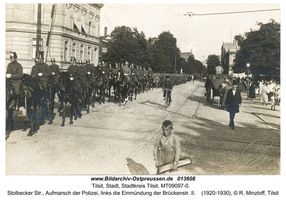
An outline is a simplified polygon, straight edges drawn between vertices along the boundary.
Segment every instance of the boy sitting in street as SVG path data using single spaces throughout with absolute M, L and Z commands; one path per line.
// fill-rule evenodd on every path
M 156 164 L 156 168 L 157 167 L 170 163 L 172 163 L 172 170 L 176 170 L 178 166 L 178 162 L 180 158 L 181 151 L 180 142 L 179 138 L 176 135 L 172 134 L 173 129 L 173 125 L 171 121 L 169 120 L 165 120 L 162 124 L 162 126 L 163 134 L 157 137 L 155 143 L 153 153 Z

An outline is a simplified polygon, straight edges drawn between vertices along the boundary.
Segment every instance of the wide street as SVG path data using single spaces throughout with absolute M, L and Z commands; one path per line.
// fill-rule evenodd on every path
M 6 174 L 22 174 L 26 175 L 33 174 L 72 174 L 133 174 L 156 173 L 155 163 L 152 155 L 155 138 L 161 131 L 161 123 L 166 119 L 172 120 L 174 124 L 174 133 L 181 138 L 182 153 L 191 157 L 192 161 L 191 165 L 181 168 L 172 174 L 226 175 L 235 175 L 280 174 L 280 107 L 275 111 L 270 110 L 270 106 L 261 105 L 258 97 L 254 100 L 247 100 L 244 93 L 240 112 L 236 117 L 236 130 L 231 130 L 228 126 L 228 112 L 206 103 L 204 95 L 204 83 L 199 81 L 189 82 L 174 87 L 172 96 L 173 100 L 170 108 L 165 108 L 161 89 L 156 89 L 139 95 L 136 101 L 128 102 L 126 106 L 119 106 L 113 103 L 97 104 L 90 114 L 83 112 L 83 116 L 71 125 L 67 122 L 65 127 L 60 126 L 61 120 L 58 113 L 52 125 L 43 125 L 37 133 L 31 137 L 26 136 L 28 131 L 17 130 L 12 132 L 6 143 Z

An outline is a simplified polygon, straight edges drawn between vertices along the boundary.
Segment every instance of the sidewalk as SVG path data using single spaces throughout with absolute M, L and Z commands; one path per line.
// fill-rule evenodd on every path
M 280 130 L 280 106 L 276 106 L 275 111 L 270 109 L 271 107 L 271 105 L 262 105 L 260 100 L 260 96 L 258 96 L 254 99 L 248 99 L 246 98 L 246 94 L 242 94 L 243 98 L 243 103 L 244 105 L 242 111 L 247 113 L 251 113 L 259 118 L 267 124 L 274 129 Z
M 198 111 L 192 120 L 186 124 L 181 124 L 186 128 L 175 132 L 182 138 L 182 148 L 184 153 L 191 156 L 193 163 L 190 167 L 186 167 L 186 173 L 190 172 L 194 174 L 248 174 L 280 174 L 280 112 L 278 106 L 276 111 L 270 110 L 270 106 L 261 106 L 259 99 L 251 100 L 246 99 L 246 96 L 243 92 L 242 97 L 243 99 L 240 111 L 235 117 L 235 130 L 228 128 L 229 118 L 229 113 L 225 110 L 217 108 L 217 105 L 210 105 L 203 99 Z M 190 101 L 194 101 L 193 97 Z

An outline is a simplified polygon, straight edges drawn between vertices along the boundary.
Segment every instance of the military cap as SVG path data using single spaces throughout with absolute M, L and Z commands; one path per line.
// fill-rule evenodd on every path
M 55 62 L 55 58 L 51 58 L 51 62 Z
M 17 59 L 17 55 L 16 52 L 10 52 L 10 59 L 14 59 L 12 58 Z

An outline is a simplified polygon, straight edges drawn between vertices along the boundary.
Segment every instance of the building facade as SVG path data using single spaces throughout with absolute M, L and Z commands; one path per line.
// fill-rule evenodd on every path
M 234 63 L 235 55 L 239 48 L 235 40 L 233 43 L 231 43 L 223 42 L 221 49 L 221 65 L 226 73 L 227 70 L 229 74 L 232 74 L 233 72 L 233 67 Z
M 189 52 L 180 52 L 180 57 L 183 58 L 187 63 L 187 61 L 189 57 L 189 56 L 193 56 L 194 58 L 193 52 L 192 54 L 192 50 Z
M 9 51 L 17 52 L 18 56 L 18 60 L 22 65 L 24 69 L 24 73 L 30 73 L 31 69 L 35 62 L 37 38 L 37 32 L 40 29 L 41 36 L 38 49 L 44 53 L 44 57 L 49 65 L 50 58 L 55 58 L 61 69 L 66 69 L 69 65 L 70 56 L 75 56 L 77 61 L 82 60 L 90 59 L 93 64 L 97 65 L 99 60 L 99 50 L 100 40 L 99 36 L 100 26 L 100 10 L 103 6 L 103 4 L 41 4 L 39 8 L 39 4 L 6 4 L 6 50 L 7 54 L 6 61 L 6 65 L 9 61 Z M 40 18 L 40 26 L 36 25 Z

